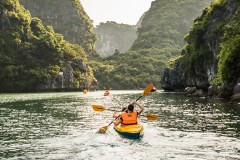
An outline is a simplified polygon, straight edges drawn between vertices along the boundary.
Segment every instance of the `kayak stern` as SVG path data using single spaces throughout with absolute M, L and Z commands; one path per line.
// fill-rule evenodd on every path
M 143 126 L 139 124 L 134 124 L 136 125 L 114 125 L 114 129 L 121 135 L 127 138 L 136 139 L 140 139 L 142 137 L 144 128 L 143 127 Z

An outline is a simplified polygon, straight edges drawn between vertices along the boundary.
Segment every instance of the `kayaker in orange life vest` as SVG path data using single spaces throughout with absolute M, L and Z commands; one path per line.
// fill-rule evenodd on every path
M 137 124 L 137 118 L 140 113 L 144 110 L 144 107 L 140 104 L 135 101 L 136 102 L 132 102 L 134 103 L 128 105 L 127 109 L 127 113 L 122 113 L 120 117 L 121 118 L 115 121 L 114 122 L 115 125 L 119 125 L 121 123 L 123 125 L 128 125 Z M 134 105 L 136 105 L 141 109 L 138 111 L 134 111 Z

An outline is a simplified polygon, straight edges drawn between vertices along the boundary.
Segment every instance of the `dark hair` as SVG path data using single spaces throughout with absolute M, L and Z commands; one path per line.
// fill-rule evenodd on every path
M 128 108 L 124 107 L 122 108 L 122 112 L 126 110 Z
M 133 104 L 129 104 L 128 106 L 128 110 L 131 111 L 133 111 L 134 107 L 134 105 Z

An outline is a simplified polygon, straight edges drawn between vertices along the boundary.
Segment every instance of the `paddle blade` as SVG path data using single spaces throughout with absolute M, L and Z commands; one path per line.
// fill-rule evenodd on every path
M 154 87 L 154 85 L 152 83 L 146 87 L 142 95 L 144 96 L 145 95 L 152 91 L 152 90 Z
M 92 105 L 93 110 L 96 111 L 101 112 L 105 110 L 105 107 L 100 105 Z
M 106 133 L 106 132 L 108 128 L 108 126 L 104 126 L 100 128 L 97 133 L 101 133 L 102 134 Z
M 154 114 L 147 114 L 146 116 L 148 120 L 157 120 L 158 116 Z
M 150 92 L 154 92 L 158 90 L 154 87 L 153 88 Z

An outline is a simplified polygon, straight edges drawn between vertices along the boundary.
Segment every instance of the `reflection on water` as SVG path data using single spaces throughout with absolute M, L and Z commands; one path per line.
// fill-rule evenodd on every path
M 196 98 L 187 98 L 180 94 L 172 93 L 165 93 L 160 96 L 158 102 L 151 105 L 151 111 L 159 115 L 159 126 L 168 128 L 171 130 L 175 130 L 201 132 L 212 132 L 227 136 L 238 137 L 239 139 L 240 133 L 240 105 L 236 103 L 224 102 L 218 99 L 212 100 L 214 99 Z
M 0 158 L 6 159 L 113 159 L 113 157 L 118 157 L 118 159 L 231 159 L 240 159 L 240 104 L 236 103 L 225 102 L 221 100 L 202 98 L 188 98 L 179 93 L 165 93 L 160 91 L 152 93 L 142 98 L 140 101 L 145 106 L 145 110 L 143 114 L 152 113 L 158 115 L 158 120 L 154 121 L 150 121 L 143 117 L 140 118 L 140 122 L 144 125 L 144 137 L 140 140 L 131 140 L 123 138 L 116 133 L 112 127 L 109 128 L 106 134 L 95 134 L 99 128 L 108 124 L 112 121 L 112 112 L 108 111 L 100 112 L 94 112 L 90 106 L 96 104 L 102 105 L 107 108 L 120 110 L 122 106 L 126 106 L 132 101 L 138 98 L 142 91 L 111 91 L 110 96 L 103 96 L 104 91 L 97 91 L 86 94 L 80 93 L 49 93 L 27 94 L 0 94 Z

